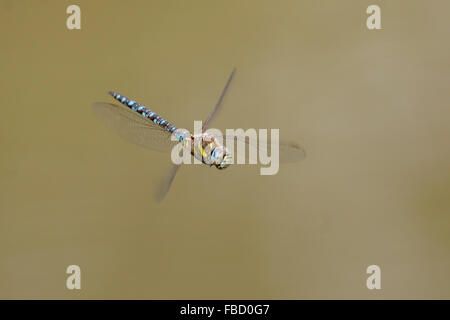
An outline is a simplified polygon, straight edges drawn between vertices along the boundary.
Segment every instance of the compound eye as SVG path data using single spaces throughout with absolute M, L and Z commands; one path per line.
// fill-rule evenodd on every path
M 217 147 L 217 149 L 216 147 L 212 153 L 211 158 L 211 159 L 214 163 L 218 164 L 222 161 L 223 155 L 223 151 L 222 147 Z

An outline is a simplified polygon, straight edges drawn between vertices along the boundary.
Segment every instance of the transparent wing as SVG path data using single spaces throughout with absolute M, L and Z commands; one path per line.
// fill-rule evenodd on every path
M 220 107 L 225 96 L 227 92 L 234 75 L 236 71 L 236 68 L 234 68 L 231 73 L 224 88 L 225 89 L 223 89 L 218 101 L 215 106 L 213 110 L 207 119 L 204 123 L 202 127 L 202 131 L 204 131 L 208 128 L 209 124 L 213 119 Z
M 306 157 L 306 153 L 304 149 L 297 144 L 293 142 L 287 142 L 281 141 L 278 143 L 279 151 L 279 157 L 280 163 L 286 163 L 297 162 L 302 160 Z M 259 152 L 261 150 L 270 156 L 272 145 L 272 143 L 269 139 L 266 146 L 260 146 L 258 141 L 254 142 L 249 140 L 247 136 L 233 135 L 225 135 L 221 136 L 215 135 L 223 145 L 227 146 L 227 141 L 234 141 L 234 149 L 236 150 L 238 144 L 241 143 L 245 144 L 246 149 L 253 149 Z
M 102 102 L 97 102 L 92 105 L 93 111 L 102 122 L 108 127 L 119 134 L 122 138 L 130 142 L 155 151 L 165 152 L 169 152 L 177 142 L 171 141 L 169 132 L 165 131 L 152 121 L 125 107 L 110 103 Z
M 155 199 L 159 202 L 161 202 L 170 189 L 172 183 L 179 168 L 179 165 L 174 165 L 171 169 L 161 181 L 158 187 L 155 191 Z M 203 132 L 207 128 L 209 124 L 215 116 L 220 107 L 227 92 L 232 79 L 236 71 L 236 68 L 234 68 L 228 79 L 226 84 L 213 110 L 203 125 L 202 130 Z
M 162 201 L 168 192 L 174 179 L 177 172 L 180 166 L 181 165 L 175 165 L 175 163 L 172 167 L 161 180 L 158 186 L 154 191 L 154 197 L 157 202 L 162 202 Z

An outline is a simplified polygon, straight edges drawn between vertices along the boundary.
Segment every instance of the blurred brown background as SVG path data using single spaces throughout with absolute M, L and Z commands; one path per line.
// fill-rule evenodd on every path
M 0 192 L 0 298 L 134 298 L 143 299 L 186 298 L 282 298 L 293 299 L 326 298 L 450 298 L 450 207 L 449 88 L 450 76 L 449 1 L 312 0 L 304 1 L 28 1 L 0 0 L 1 41 Z M 282 166 L 277 176 L 260 176 L 256 166 L 238 166 L 222 171 L 202 166 L 184 166 L 179 172 L 164 203 L 156 204 L 152 197 L 154 185 L 169 166 L 169 155 L 151 152 L 123 141 L 97 121 L 90 108 L 92 101 L 111 101 L 106 90 L 116 90 L 150 107 L 180 127 L 192 128 L 193 120 L 204 119 L 212 109 L 233 66 L 239 68 L 223 109 L 213 125 L 218 128 L 280 128 L 283 139 L 298 141 L 309 154 L 303 162 Z M 78 264 L 82 271 L 82 291 L 69 291 L 65 287 L 67 265 Z M 366 27 L 366 8 L 373 3 L 381 6 L 382 30 L 370 32 Z M 73 3 L 81 6 L 82 30 L 67 30 L 65 8 Z M 382 269 L 382 290 L 366 289 L 366 268 L 375 263 Z

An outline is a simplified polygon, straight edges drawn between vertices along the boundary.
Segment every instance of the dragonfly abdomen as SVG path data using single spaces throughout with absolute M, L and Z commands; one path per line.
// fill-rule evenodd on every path
M 169 122 L 157 114 L 148 109 L 144 106 L 141 105 L 135 101 L 128 98 L 118 93 L 111 91 L 107 92 L 125 106 L 136 112 L 140 114 L 144 117 L 149 119 L 158 125 L 163 129 L 169 132 L 174 132 L 177 128 Z

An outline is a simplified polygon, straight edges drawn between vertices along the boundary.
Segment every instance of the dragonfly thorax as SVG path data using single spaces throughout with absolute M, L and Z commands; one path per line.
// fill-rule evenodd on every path
M 192 150 L 191 152 L 194 157 L 206 164 L 210 166 L 214 166 L 219 169 L 224 169 L 228 167 L 232 162 L 232 155 L 230 151 L 224 146 L 223 146 L 215 136 L 205 133 L 197 136 L 192 136 Z

